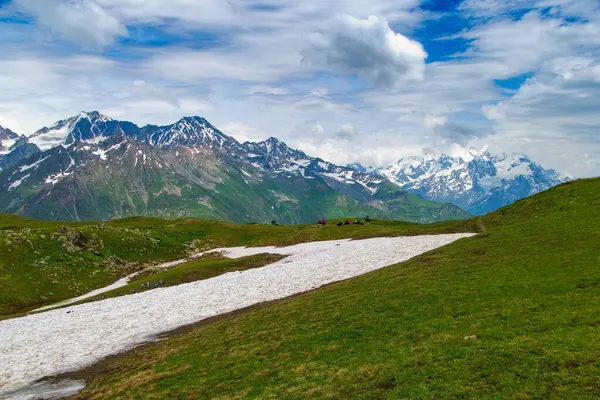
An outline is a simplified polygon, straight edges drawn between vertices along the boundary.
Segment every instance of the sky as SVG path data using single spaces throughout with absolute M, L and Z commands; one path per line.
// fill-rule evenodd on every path
M 488 146 L 491 152 L 524 153 L 543 165 L 577 177 L 600 176 L 600 0 L 169 0 L 0 0 L 0 125 L 26 135 L 83 111 L 97 110 L 110 117 L 145 124 L 170 124 L 185 116 L 200 115 L 239 141 L 276 137 L 305 152 L 339 164 L 356 162 L 381 167 L 402 158 L 432 151 L 458 155 L 470 147 L 478 149 Z

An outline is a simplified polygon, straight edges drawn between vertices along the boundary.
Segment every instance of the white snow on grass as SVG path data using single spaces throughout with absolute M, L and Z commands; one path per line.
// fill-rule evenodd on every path
M 4 392 L 0 391 L 0 400 L 39 400 L 60 399 L 74 395 L 85 388 L 85 382 L 82 380 L 75 380 L 68 379 L 55 382 L 40 382 L 15 390 L 17 391 Z
M 20 168 L 20 172 L 23 172 L 32 168 L 33 168 L 37 169 L 42 162 L 51 157 L 49 156 L 47 156 L 31 164 L 23 166 Z
M 64 172 L 60 172 L 60 173 L 46 177 L 45 182 L 45 183 L 54 185 L 61 180 L 73 174 L 72 173 L 71 171 L 70 173 Z
M 194 260 L 208 253 L 213 253 L 218 250 L 211 250 L 195 254 L 188 258 L 173 261 L 160 264 L 141 271 L 136 272 L 120 279 L 113 283 L 105 287 L 94 290 L 83 295 L 39 308 L 31 311 L 30 313 L 40 312 L 76 303 L 125 286 L 141 273 L 152 270 L 156 271 L 165 270 L 177 265 Z
M 31 312 L 38 312 L 56 308 L 75 303 L 98 295 L 109 291 L 114 290 L 127 285 L 131 279 L 138 275 L 140 273 L 135 273 L 121 279 L 110 285 L 103 288 L 92 291 L 81 296 L 46 306 L 34 310 Z
M 27 174 L 21 178 L 15 181 L 9 186 L 9 190 L 12 190 L 20 186 L 24 180 L 26 180 L 29 176 L 30 178 L 31 173 L 30 173 L 28 174 Z
M 261 268 L 225 274 L 211 279 L 138 293 L 7 320 L 0 321 L 0 393 L 23 388 L 44 377 L 82 368 L 112 354 L 116 354 L 153 339 L 158 334 L 211 317 L 267 301 L 272 301 L 317 288 L 323 285 L 353 277 L 406 260 L 472 234 L 382 238 L 352 241 L 348 240 L 307 243 L 286 247 L 216 249 L 232 258 L 264 253 L 288 255 L 285 259 Z

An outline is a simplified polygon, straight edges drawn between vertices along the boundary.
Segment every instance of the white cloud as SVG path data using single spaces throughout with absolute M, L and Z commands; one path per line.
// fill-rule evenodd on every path
M 73 41 L 94 46 L 103 47 L 112 43 L 116 37 L 127 34 L 127 28 L 114 16 L 110 14 L 94 0 L 74 0 L 66 1 L 46 0 L 42 1 L 36 0 L 16 0 L 15 5 L 36 18 L 38 25 L 44 31 L 67 38 Z
M 334 137 L 336 139 L 346 141 L 352 141 L 357 133 L 355 128 L 353 125 L 346 123 L 348 124 L 344 124 L 335 132 Z
M 311 128 L 310 131 L 313 137 L 317 139 L 322 139 L 325 132 L 324 126 L 319 123 L 315 123 Z
M 465 39 L 473 40 L 472 46 L 466 55 L 484 57 L 489 61 L 497 63 L 497 67 L 489 71 L 496 78 L 506 78 L 522 73 L 536 70 L 545 62 L 552 59 L 572 54 L 584 54 L 588 51 L 596 51 L 600 43 L 600 31 L 599 26 L 593 23 L 578 23 L 566 24 L 563 19 L 544 18 L 539 11 L 531 11 L 517 21 L 506 19 L 490 22 L 472 29 L 462 35 Z
M 269 135 L 245 124 L 240 122 L 230 122 L 224 124 L 218 128 L 228 135 L 233 137 L 237 140 L 241 142 L 252 141 L 262 141 L 267 139 Z
M 292 93 L 288 88 L 282 87 L 274 87 L 263 85 L 258 85 L 256 86 L 252 86 L 247 89 L 247 94 L 253 95 L 256 94 L 261 94 L 275 96 L 282 96 L 287 95 Z
M 471 15 L 477 17 L 499 19 L 506 17 L 506 14 L 516 10 L 542 9 L 546 9 L 549 15 L 558 16 L 585 16 L 590 12 L 597 11 L 598 7 L 597 0 L 465 0 L 460 4 L 459 9 L 465 11 Z
M 600 70 L 600 58 L 569 58 L 556 59 L 543 65 L 540 73 L 526 82 L 515 95 L 494 105 L 483 107 L 484 114 L 497 122 L 497 128 L 503 141 L 512 141 L 515 146 L 523 146 L 523 143 L 536 143 L 535 146 L 528 145 L 528 150 L 548 164 L 561 169 L 567 169 L 574 175 L 585 176 L 594 172 L 587 168 L 594 162 L 600 165 L 600 156 L 596 156 L 600 147 Z M 582 162 L 581 156 L 591 149 L 595 149 L 594 155 Z M 563 153 L 569 148 L 572 156 L 568 161 L 558 156 Z
M 313 37 L 308 49 L 303 52 L 303 62 L 320 69 L 329 70 L 336 72 L 356 74 L 379 86 L 397 87 L 407 81 L 418 81 L 424 79 L 426 53 L 421 44 L 391 30 L 386 20 L 371 16 L 366 19 L 358 19 L 348 15 L 341 15 L 336 18 L 317 35 Z
M 399 159 L 420 153 L 423 147 L 418 138 L 407 136 L 401 132 L 389 130 L 380 130 L 359 132 L 355 131 L 355 140 L 345 140 L 328 135 L 319 141 L 312 140 L 308 137 L 298 137 L 289 141 L 290 144 L 303 150 L 308 154 L 342 165 L 359 162 L 365 165 L 387 165 Z M 392 147 L 390 143 L 399 144 Z M 335 128 L 334 132 L 340 130 Z
M 324 88 L 317 88 L 319 89 L 315 89 L 310 92 L 310 95 L 317 97 L 326 97 L 330 94 L 328 89 Z
M 446 117 L 444 116 L 439 116 L 427 115 L 425 116 L 424 117 L 424 122 L 425 126 L 432 127 L 440 126 L 445 124 L 446 122 Z
M 490 144 L 500 151 L 525 151 L 549 165 L 582 176 L 597 174 L 596 154 L 600 153 L 597 97 L 600 92 L 595 76 L 600 52 L 600 13 L 597 0 L 465 0 L 460 8 L 474 25 L 454 37 L 468 40 L 468 49 L 457 57 L 426 64 L 423 46 L 408 38 L 425 16 L 417 0 L 246 0 L 241 2 L 182 0 L 15 0 L 20 10 L 32 16 L 46 35 L 41 42 L 36 30 L 24 24 L 4 24 L 0 60 L 0 121 L 10 122 L 17 132 L 28 133 L 83 110 L 97 109 L 109 115 L 139 123 L 172 123 L 184 115 L 203 115 L 226 133 L 242 139 L 261 140 L 273 135 L 314 154 L 339 163 L 359 161 L 365 164 L 383 164 L 427 147 L 450 151 L 457 146 Z M 130 27 L 143 44 L 145 23 L 184 39 L 179 44 L 153 47 L 110 45 Z M 519 90 L 499 88 L 494 80 L 511 78 L 524 72 L 533 77 Z M 207 43 L 191 43 L 195 37 L 209 36 Z M 532 7 L 527 12 L 511 13 L 519 7 Z M 84 51 L 61 39 L 84 45 Z

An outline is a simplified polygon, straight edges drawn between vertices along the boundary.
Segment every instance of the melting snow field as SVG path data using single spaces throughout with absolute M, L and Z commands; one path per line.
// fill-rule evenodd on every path
M 403 261 L 473 234 L 442 235 L 315 242 L 280 248 L 273 247 L 216 249 L 232 259 L 262 253 L 288 255 L 285 259 L 261 268 L 225 274 L 214 278 L 167 288 L 160 288 L 136 294 L 89 303 L 8 320 L 0 321 L 0 399 L 9 393 L 27 386 L 42 378 L 85 367 L 109 355 L 119 353 L 151 340 L 161 333 L 211 317 L 260 303 L 279 299 L 320 287 L 325 284 L 350 278 Z

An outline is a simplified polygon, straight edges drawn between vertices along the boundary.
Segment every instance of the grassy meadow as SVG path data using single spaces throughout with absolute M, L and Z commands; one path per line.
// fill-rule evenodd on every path
M 274 226 L 258 224 L 239 224 L 198 219 L 167 220 L 143 217 L 115 220 L 104 223 L 84 223 L 40 221 L 7 214 L 0 214 L 0 312 L 0 318 L 17 315 L 39 307 L 81 295 L 98 288 L 106 286 L 120 278 L 164 262 L 180 259 L 197 252 L 221 247 L 244 246 L 286 245 L 311 241 L 336 239 L 460 232 L 468 232 L 478 229 L 476 221 L 454 221 L 423 225 L 411 223 L 376 220 L 367 225 L 337 227 L 334 220 L 324 227 L 315 224 Z
M 88 387 L 75 398 L 87 399 L 244 398 L 288 399 L 458 399 L 598 399 L 600 395 L 600 179 L 572 182 L 502 209 L 477 221 L 482 233 L 402 263 L 282 301 L 222 317 L 170 337 L 159 343 L 145 346 L 103 363 L 98 374 L 87 371 Z

